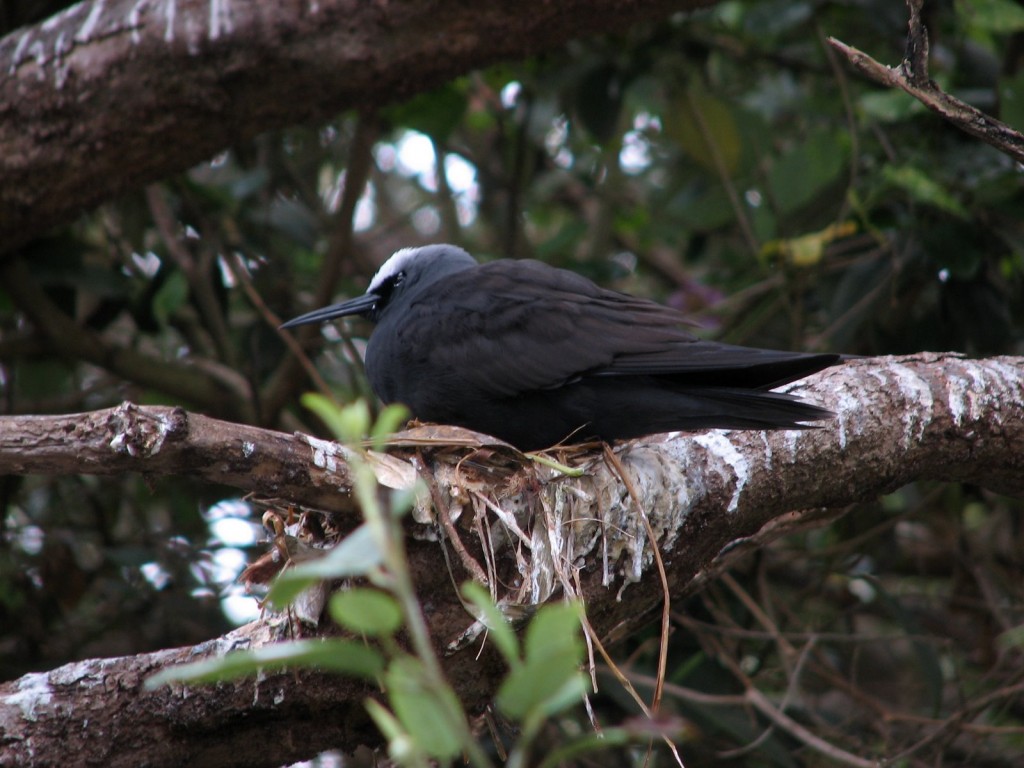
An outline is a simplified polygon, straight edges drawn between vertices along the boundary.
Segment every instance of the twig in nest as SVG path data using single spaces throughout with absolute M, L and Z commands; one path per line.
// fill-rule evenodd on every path
M 621 461 L 606 442 L 603 447 L 606 461 L 623 482 L 636 510 L 644 525 L 650 544 L 659 575 L 663 592 L 663 602 L 659 654 L 655 688 L 651 706 L 651 713 L 658 714 L 662 700 L 667 669 L 667 657 L 670 628 L 671 600 L 667 575 L 655 533 L 640 498 Z M 665 741 L 670 747 L 677 762 L 683 765 L 674 743 L 666 737 Z
M 432 472 L 428 468 L 422 457 L 418 456 L 415 463 L 420 475 L 426 482 L 435 508 L 440 531 L 443 537 L 449 541 L 456 552 L 462 564 L 470 573 L 475 581 L 491 589 L 492 585 L 484 569 L 468 551 L 465 547 L 450 515 L 449 509 L 438 487 Z

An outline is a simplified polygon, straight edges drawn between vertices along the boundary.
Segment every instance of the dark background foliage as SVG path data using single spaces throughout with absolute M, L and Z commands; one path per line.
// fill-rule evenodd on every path
M 314 386 L 287 350 L 275 324 L 329 298 L 361 293 L 376 267 L 397 247 L 444 241 L 459 243 L 482 259 L 531 257 L 570 268 L 609 286 L 658 299 L 690 313 L 703 333 L 740 344 L 873 355 L 954 349 L 970 355 L 1024 354 L 1024 176 L 1010 159 L 951 128 L 902 93 L 885 92 L 856 78 L 824 42 L 833 35 L 890 64 L 902 58 L 906 23 L 904 4 L 884 0 L 819 2 L 723 2 L 710 10 L 571 44 L 565 51 L 466 75 L 435 91 L 372 114 L 342 114 L 326 124 L 299 126 L 234 147 L 175 178 L 110 203 L 23 249 L 29 282 L 0 286 L 0 406 L 4 413 L 73 412 L 124 401 L 174 403 L 216 416 L 285 429 L 318 429 L 296 398 Z M 1022 712 L 1020 656 L 1007 632 L 1024 621 L 1024 550 L 1019 503 L 976 488 L 921 485 L 854 509 L 838 523 L 781 541 L 677 609 L 669 681 L 724 698 L 714 707 L 669 692 L 666 706 L 693 720 L 701 735 L 688 749 L 688 764 L 817 765 L 790 736 L 736 697 L 747 683 L 789 697 L 790 713 L 845 749 L 896 754 L 920 741 L 911 759 L 978 765 L 1012 765 Z M 5 477 L 0 480 L 0 679 L 78 658 L 124 654 L 198 641 L 219 634 L 253 606 L 233 582 L 244 560 L 261 552 L 259 512 L 224 490 L 173 480 Z M 933 75 L 947 91 L 1024 129 L 1024 12 L 1010 0 L 928 3 Z M 368 392 L 356 359 L 366 328 L 342 344 L 323 344 L 314 331 L 303 337 L 310 356 L 342 399 Z M 42 289 L 53 307 L 87 333 L 82 338 L 56 339 L 25 318 L 30 289 Z M 2 32 L 52 13 L 62 3 L 5 3 L 0 14 Z M 656 636 L 621 643 L 623 663 L 638 675 L 652 674 Z M 97 365 L 82 339 L 135 350 L 139 357 L 115 370 Z M 600 715 L 615 721 L 632 710 L 612 692 L 598 701 Z M 940 726 L 965 711 L 984 712 L 991 729 Z M 168 365 L 157 382 L 146 360 Z M 213 387 L 185 386 L 196 373 Z

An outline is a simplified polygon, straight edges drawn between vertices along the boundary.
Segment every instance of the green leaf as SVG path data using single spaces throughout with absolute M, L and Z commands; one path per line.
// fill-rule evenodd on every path
M 998 85 L 1000 101 L 1000 116 L 1002 120 L 1019 131 L 1024 131 L 1024 69 L 1013 76 L 1001 78 Z
M 958 0 L 956 7 L 957 12 L 964 24 L 973 28 L 1003 34 L 1024 30 L 1024 9 L 1014 0 Z
M 772 38 L 806 24 L 813 17 L 814 9 L 812 3 L 790 0 L 764 0 L 747 8 L 744 20 L 745 29 L 760 40 Z
M 562 603 L 543 606 L 531 621 L 527 630 L 525 642 L 526 659 L 542 658 L 553 653 L 568 652 L 575 652 L 577 664 L 582 658 L 583 645 L 580 636 L 581 606 L 577 603 Z
M 318 393 L 307 393 L 301 396 L 302 404 L 317 415 L 331 430 L 339 441 L 351 443 L 359 441 L 369 433 L 371 420 L 369 407 L 365 400 L 359 399 L 348 405 L 340 407 L 332 400 Z
M 432 92 L 423 93 L 385 110 L 385 116 L 393 125 L 400 126 L 417 131 L 443 144 L 458 125 L 465 112 L 468 104 L 465 85 L 461 80 L 455 80 Z
M 407 733 L 402 727 L 395 716 L 380 703 L 374 699 L 367 699 L 365 703 L 368 712 L 381 732 L 389 742 L 394 739 L 408 737 Z
M 925 171 L 913 166 L 905 165 L 900 167 L 887 166 L 883 168 L 883 176 L 889 183 L 902 189 L 917 201 L 933 206 L 961 218 L 968 218 L 967 210 L 938 182 L 926 175 Z
M 462 750 L 462 734 L 469 732 L 460 702 L 451 689 L 444 683 L 431 680 L 421 662 L 414 657 L 402 656 L 392 662 L 385 675 L 385 682 L 392 708 L 402 726 L 419 746 L 433 757 L 441 761 L 454 759 Z
M 374 448 L 380 449 L 385 438 L 395 432 L 410 416 L 408 408 L 400 404 L 392 404 L 384 408 L 371 430 Z
M 797 267 L 808 267 L 818 264 L 822 259 L 825 249 L 829 244 L 837 239 L 850 236 L 856 232 L 856 225 L 852 222 L 848 221 L 830 225 L 822 230 L 792 238 L 770 241 L 763 246 L 761 252 L 762 257 L 775 256 L 780 256 Z
M 1003 651 L 1018 650 L 1024 646 L 1024 625 L 1020 625 L 999 634 L 996 638 L 996 646 Z
M 791 151 L 776 160 L 768 172 L 768 185 L 778 210 L 783 213 L 791 213 L 820 198 L 827 188 L 836 182 L 846 167 L 847 155 L 847 145 L 835 134 L 830 131 L 819 131 L 811 134 Z
M 512 669 L 522 666 L 519 656 L 519 644 L 514 632 L 504 616 L 492 600 L 490 594 L 479 584 L 475 582 L 465 582 L 462 587 L 462 593 L 464 597 L 474 608 L 474 615 L 487 627 L 489 635 Z
M 375 650 L 355 641 L 337 639 L 303 640 L 268 645 L 257 649 L 231 652 L 222 657 L 203 660 L 166 669 L 146 681 L 146 687 L 151 690 L 163 684 L 174 682 L 193 683 L 220 682 L 291 667 L 312 667 L 374 679 L 380 674 L 384 666 L 383 657 Z
M 362 524 L 323 557 L 305 562 L 285 570 L 279 575 L 269 593 L 268 598 L 273 606 L 281 608 L 289 604 L 302 591 L 318 581 L 365 575 L 380 564 L 384 558 L 367 524 Z
M 347 629 L 371 636 L 393 635 L 401 625 L 402 615 L 400 607 L 391 596 L 374 589 L 360 588 L 334 594 L 329 603 L 330 614 L 336 622 Z
M 175 270 L 168 277 L 158 290 L 153 299 L 153 314 L 161 326 L 167 326 L 172 315 L 187 302 L 189 294 L 189 287 L 185 276 L 181 271 Z
M 540 609 L 528 626 L 525 642 L 526 663 L 514 669 L 500 687 L 497 697 L 498 706 L 508 716 L 520 719 L 539 712 L 549 716 L 577 701 L 586 690 L 586 680 L 579 670 L 584 648 L 580 635 L 580 605 L 573 603 L 564 603 L 559 605 L 548 605 Z
M 429 766 L 430 762 L 428 757 L 418 746 L 394 715 L 379 702 L 373 699 L 366 699 L 365 707 L 376 725 L 388 742 L 388 750 L 391 757 L 399 766 Z
M 709 232 L 732 222 L 735 218 L 736 212 L 724 187 L 720 183 L 709 186 L 691 186 L 683 191 L 673 199 L 670 209 L 672 216 L 682 226 L 697 232 Z
M 623 746 L 630 743 L 631 739 L 629 732 L 621 728 L 604 728 L 598 733 L 587 733 L 581 736 L 577 736 L 559 745 L 543 759 L 538 768 L 555 768 L 568 764 L 575 764 L 578 759 L 580 764 L 585 764 L 580 758 L 592 753 L 596 754 L 603 752 L 607 754 L 610 749 Z
M 858 101 L 861 112 L 868 118 L 884 123 L 895 123 L 909 118 L 927 110 L 918 100 L 901 90 L 890 90 L 888 91 L 871 91 L 861 95 Z
M 500 686 L 496 699 L 499 709 L 509 717 L 520 720 L 539 713 L 548 716 L 554 714 L 579 700 L 586 691 L 586 679 L 579 669 L 580 655 L 577 651 L 561 648 L 544 655 L 528 658 L 525 664 L 513 670 Z
M 674 141 L 697 163 L 713 175 L 718 176 L 718 158 L 722 163 L 726 173 L 733 175 L 739 166 L 743 148 L 737 123 L 737 116 L 729 104 L 706 92 L 701 86 L 691 86 L 688 91 L 677 96 L 669 106 L 664 115 L 664 134 Z

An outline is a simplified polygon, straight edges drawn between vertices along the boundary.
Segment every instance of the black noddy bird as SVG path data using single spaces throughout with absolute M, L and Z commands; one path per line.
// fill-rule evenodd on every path
M 365 367 L 372 389 L 386 403 L 404 403 L 419 420 L 460 426 L 500 438 L 523 450 L 543 449 L 561 442 L 609 441 L 678 430 L 723 429 L 799 429 L 832 416 L 828 410 L 770 390 L 835 364 L 841 356 L 764 350 L 700 340 L 684 330 L 685 316 L 667 306 L 600 287 L 580 275 L 533 260 L 501 260 L 482 264 L 453 244 L 400 249 L 381 266 L 362 296 L 304 314 L 284 324 L 282 328 L 358 315 L 377 324 L 366 348 Z

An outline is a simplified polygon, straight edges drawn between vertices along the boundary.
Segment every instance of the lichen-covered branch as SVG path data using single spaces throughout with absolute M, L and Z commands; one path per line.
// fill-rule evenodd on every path
M 217 420 L 177 408 L 126 403 L 114 408 L 79 414 L 0 417 L 0 475 L 23 474 L 71 475 L 76 474 L 111 475 L 135 472 L 147 476 L 185 475 L 324 510 L 347 512 L 353 511 L 347 467 L 340 446 L 308 436 L 293 435 Z
M 261 132 L 324 118 L 350 108 L 369 108 L 426 90 L 474 68 L 551 49 L 581 35 L 621 30 L 636 22 L 707 4 L 714 0 L 580 0 L 535 4 L 527 14 L 517 2 L 479 3 L 425 1 L 281 0 L 265 3 L 218 0 L 86 0 L 37 25 L 16 30 L 0 41 L 0 252 L 16 248 L 47 229 L 102 201 L 189 167 Z
M 110 768 L 134 768 L 138 766 L 270 766 L 292 764 L 298 755 L 315 754 L 343 743 L 366 743 L 376 737 L 363 708 L 363 699 L 373 691 L 360 681 L 310 672 L 283 672 L 237 682 L 189 689 L 177 686 L 145 691 L 144 681 L 164 667 L 186 663 L 205 656 L 262 645 L 285 637 L 282 621 L 253 623 L 203 645 L 119 658 L 86 660 L 67 664 L 49 672 L 29 674 L 0 686 L 0 768 L 59 765 L 78 766 L 101 764 Z
M 965 359 L 956 354 L 927 354 L 851 361 L 790 386 L 801 396 L 835 410 L 836 420 L 820 430 L 769 432 L 711 432 L 661 436 L 625 443 L 615 449 L 644 505 L 664 558 L 672 598 L 684 596 L 738 543 L 766 540 L 802 515 L 806 520 L 917 480 L 968 481 L 1005 493 L 1024 494 L 1024 358 Z M 623 485 L 598 452 L 566 457 L 586 471 L 574 478 L 505 452 L 498 468 L 473 472 L 488 456 L 463 460 L 473 449 L 423 445 L 394 447 L 377 472 L 398 487 L 413 480 L 403 468 L 423 461 L 448 520 L 448 535 L 462 537 L 462 558 L 478 558 L 502 578 L 496 588 L 507 604 L 537 601 L 576 591 L 586 599 L 589 621 L 606 642 L 628 635 L 657 615 L 662 587 L 652 573 L 650 542 Z M 180 727 L 218 734 L 220 751 L 191 753 L 193 765 L 275 765 L 313 755 L 325 742 L 308 739 L 301 712 L 346 709 L 353 718 L 362 695 L 343 682 L 310 685 L 308 674 L 186 691 L 143 691 L 141 678 L 168 664 L 224 652 L 231 643 L 224 641 L 189 650 L 82 663 L 0 685 L 0 724 L 5 758 L 13 765 L 43 765 L 61 750 L 67 733 L 81 734 L 81 762 L 130 765 L 139 742 L 146 740 L 148 765 L 180 765 Z M 253 490 L 331 508 L 330 495 L 347 487 L 343 452 L 327 443 L 218 422 L 171 409 L 125 407 L 71 417 L 9 417 L 0 419 L 0 472 L 105 473 L 128 471 L 193 474 Z M 410 541 L 410 565 L 420 592 L 429 601 L 431 630 L 438 645 L 449 649 L 445 666 L 455 689 L 471 709 L 488 702 L 503 671 L 493 656 L 456 642 L 473 623 L 453 591 L 440 547 L 422 536 Z M 254 758 L 241 744 L 252 737 L 254 720 L 294 745 L 286 758 L 278 751 Z M 354 726 L 344 734 L 332 730 L 332 746 L 354 747 L 371 732 Z M 428 506 L 420 506 L 409 525 L 437 529 Z M 117 711 L 116 727 L 92 732 L 92 724 Z M 249 629 L 246 642 L 267 642 L 257 626 Z M 240 714 L 244 702 L 255 702 L 255 717 Z M 521 584 L 513 593 L 502 594 L 503 584 Z M 487 536 L 474 522 L 487 516 Z M 466 561 L 456 580 L 474 570 Z M 183 727 L 182 710 L 193 713 Z

